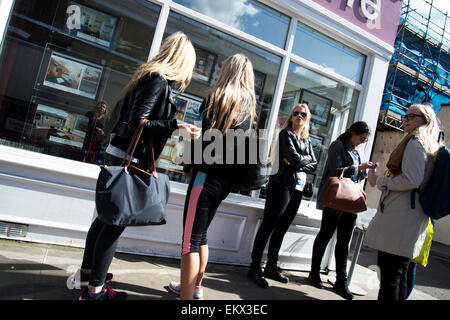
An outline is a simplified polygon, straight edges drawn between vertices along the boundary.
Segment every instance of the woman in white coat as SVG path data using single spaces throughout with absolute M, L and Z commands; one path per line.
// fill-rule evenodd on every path
M 390 156 L 387 166 L 388 170 L 383 177 L 369 172 L 368 179 L 371 184 L 377 186 L 382 192 L 378 209 L 368 228 L 364 243 L 368 247 L 378 250 L 378 265 L 381 273 L 378 300 L 405 300 L 407 296 L 407 271 L 410 260 L 419 255 L 426 236 L 429 219 L 419 203 L 417 189 L 425 185 L 430 177 L 439 148 L 438 137 L 440 131 L 438 121 L 433 110 L 430 106 L 417 104 L 410 107 L 403 118 L 404 130 L 408 133 Z M 412 194 L 416 192 L 414 204 Z

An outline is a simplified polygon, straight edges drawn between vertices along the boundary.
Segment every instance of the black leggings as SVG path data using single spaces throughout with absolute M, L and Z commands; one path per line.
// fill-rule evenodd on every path
M 341 211 L 337 211 L 329 208 L 324 208 L 323 211 L 320 231 L 316 237 L 313 247 L 311 272 L 319 274 L 321 262 L 326 248 L 336 229 L 337 229 L 337 238 L 335 250 L 336 272 L 336 280 L 340 282 L 347 280 L 347 261 L 349 245 L 355 225 L 357 215 L 355 214 Z
M 101 286 L 105 283 L 106 275 L 115 253 L 120 235 L 124 232 L 125 227 L 114 226 L 105 224 L 96 218 L 93 222 L 87 234 L 84 254 L 81 269 L 91 269 L 91 272 L 89 280 L 89 285 L 94 286 Z M 108 165 L 120 165 L 121 159 L 105 154 L 105 163 Z
M 302 197 L 302 193 L 292 188 L 286 187 L 274 181 L 270 180 L 268 184 L 267 195 L 265 204 L 263 220 L 256 235 L 253 246 L 251 268 L 260 268 L 263 252 L 270 236 L 266 268 L 275 268 L 277 265 L 279 251 L 281 247 L 283 239 L 290 225 L 296 216 Z
M 233 172 L 225 168 L 215 170 L 211 169 L 208 173 L 194 170 L 188 189 L 185 202 L 183 221 L 182 255 L 195 252 L 199 252 L 199 247 L 207 244 L 207 231 L 211 223 L 220 204 L 229 194 L 234 182 Z

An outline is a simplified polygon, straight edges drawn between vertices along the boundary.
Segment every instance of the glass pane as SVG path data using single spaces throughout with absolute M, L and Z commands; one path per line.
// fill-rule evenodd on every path
M 0 143 L 65 158 L 98 164 L 102 163 L 104 149 L 109 139 L 109 135 L 118 113 L 114 106 L 120 98 L 123 89 L 138 65 L 147 61 L 150 47 L 159 13 L 160 7 L 143 1 L 96 1 L 44 0 L 36 1 L 16 0 L 0 62 Z M 106 108 L 106 114 L 99 109 L 103 101 Z
M 298 23 L 296 31 L 292 52 L 310 61 L 320 65 L 341 75 L 356 82 L 361 82 L 362 78 L 365 60 L 365 56 L 341 44 L 330 39 L 319 33 Z
M 177 97 L 177 111 L 176 116 L 179 121 L 194 123 L 200 119 L 198 112 L 200 105 L 216 81 L 224 60 L 235 53 L 241 53 L 247 56 L 252 62 L 255 75 L 255 88 L 257 103 L 258 128 L 266 128 L 275 88 L 281 65 L 281 58 L 266 51 L 212 28 L 173 12 L 169 16 L 164 37 L 178 30 L 183 30 L 188 36 L 196 49 L 197 59 L 192 81 L 186 91 Z M 159 168 L 166 169 L 172 180 L 185 182 L 189 179 L 182 172 L 182 165 L 176 163 L 182 153 L 180 137 L 172 136 L 167 143 L 158 164 Z
M 290 21 L 289 17 L 271 9 L 255 1 L 249 0 L 216 0 L 212 1 L 194 0 L 173 0 L 178 3 L 215 19 L 275 45 L 279 47 L 284 48 Z
M 359 96 L 359 92 L 336 82 L 295 64 L 291 63 L 289 67 L 289 71 L 287 76 L 274 134 L 274 141 L 276 141 L 279 132 L 282 126 L 287 119 L 293 107 L 298 103 L 306 103 L 311 111 L 312 117 L 310 124 L 310 139 L 314 147 L 316 158 L 318 161 L 318 166 L 315 174 L 308 174 L 308 179 L 314 184 L 314 194 L 312 200 L 316 200 L 317 191 L 325 164 L 329 145 L 337 138 L 336 134 L 340 134 L 345 129 L 347 125 L 353 122 Z

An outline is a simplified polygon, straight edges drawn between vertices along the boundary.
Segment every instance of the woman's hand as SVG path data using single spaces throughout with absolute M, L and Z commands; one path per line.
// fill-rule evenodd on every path
M 375 186 L 377 181 L 378 175 L 377 175 L 374 173 L 370 171 L 369 170 L 368 176 L 368 180 L 371 185 L 371 186 Z
M 180 123 L 179 122 L 178 127 L 180 131 L 180 135 L 188 139 L 195 140 L 199 139 L 199 138 L 201 134 L 201 128 L 197 127 L 197 126 L 186 123 Z
M 373 168 L 373 169 L 378 167 L 378 164 L 370 161 L 362 163 L 358 166 L 358 170 L 360 171 Z
M 288 162 L 287 158 L 283 158 L 282 160 L 285 164 L 290 165 L 289 160 Z

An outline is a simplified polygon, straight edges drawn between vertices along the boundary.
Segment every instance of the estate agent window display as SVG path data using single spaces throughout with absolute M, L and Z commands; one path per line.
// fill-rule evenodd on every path
M 92 129 L 86 116 L 90 112 L 95 112 L 98 102 L 104 100 L 108 106 L 105 116 L 105 140 L 109 139 L 110 122 L 114 122 L 115 104 L 136 66 L 147 60 L 160 8 L 155 4 L 130 1 L 67 1 L 47 0 L 33 1 L 17 0 L 14 5 L 0 62 L 0 143 L 79 161 L 87 161 L 93 134 Z M 140 12 L 141 17 L 137 17 L 135 12 Z

